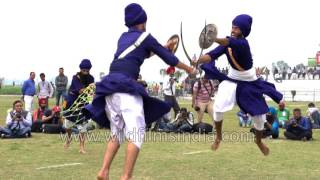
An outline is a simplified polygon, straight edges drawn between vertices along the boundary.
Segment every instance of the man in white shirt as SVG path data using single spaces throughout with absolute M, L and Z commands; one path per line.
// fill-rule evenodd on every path
M 175 68 L 170 66 L 166 71 L 168 75 L 164 83 L 163 91 L 164 95 L 164 101 L 171 105 L 173 109 L 175 114 L 174 119 L 180 110 L 180 108 L 175 96 L 175 94 L 176 80 L 174 76 Z
M 1 137 L 14 138 L 26 137 L 30 137 L 31 135 L 31 129 L 32 121 L 30 112 L 26 111 L 23 110 L 23 102 L 20 100 L 16 100 L 13 104 L 13 110 L 9 112 L 6 119 L 6 123 L 7 127 L 5 128 L 1 128 L 0 126 L 0 133 Z
M 53 95 L 54 91 L 52 86 L 51 83 L 45 80 L 45 75 L 46 74 L 42 73 L 40 75 L 41 80 L 38 84 L 38 99 L 40 99 L 45 98 L 47 101 L 47 107 L 49 103 L 49 98 L 54 96 Z

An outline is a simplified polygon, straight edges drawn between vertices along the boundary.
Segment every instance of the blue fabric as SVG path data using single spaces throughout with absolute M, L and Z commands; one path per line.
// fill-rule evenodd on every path
M 241 15 L 236 16 L 234 20 L 232 22 L 233 25 L 239 27 L 241 31 L 245 38 L 246 37 L 250 34 L 251 31 L 252 19 L 252 17 L 250 16 L 245 14 L 241 14 Z
M 274 118 L 277 118 L 277 113 L 275 108 L 271 106 L 269 106 L 269 111 Z
M 237 83 L 236 95 L 236 99 L 237 103 L 240 108 L 244 113 L 248 113 L 252 116 L 266 114 L 269 110 L 268 106 L 263 96 L 263 94 L 268 96 L 276 102 L 279 103 L 282 99 L 283 95 L 275 89 L 275 86 L 271 83 L 258 79 L 254 81 L 249 82 L 245 81 L 241 81 L 232 79 L 221 73 L 215 66 L 215 61 L 213 60 L 209 63 L 203 64 L 201 67 L 205 72 L 210 79 L 218 79 L 219 81 L 228 80 Z
M 168 112 L 170 111 L 170 106 L 164 102 L 158 99 L 150 97 L 146 92 L 144 87 L 131 77 L 125 74 L 121 73 L 111 73 L 104 77 L 100 82 L 96 83 L 96 94 L 92 104 L 87 105 L 84 110 L 85 115 L 91 118 L 99 124 L 100 126 L 110 128 L 110 122 L 106 115 L 105 108 L 106 103 L 105 101 L 105 97 L 117 92 L 122 93 L 128 93 L 134 95 L 138 95 L 142 96 L 143 100 L 143 105 L 145 117 L 146 124 L 149 124 L 158 119 Z
M 21 128 L 15 132 L 9 128 L 1 128 L 0 126 L 0 135 L 1 133 L 5 135 L 5 137 L 10 138 L 21 138 L 26 137 L 26 136 L 29 132 L 31 135 L 31 129 L 32 128 L 28 127 Z
M 296 119 L 291 119 L 289 124 L 288 124 L 286 128 L 287 130 L 288 131 L 293 133 L 297 135 L 312 131 L 311 123 L 309 122 L 307 118 L 303 117 L 302 116 L 300 121 L 294 120 Z M 293 121 L 297 122 L 297 124 L 295 127 Z
M 86 88 L 86 86 L 81 82 L 80 77 L 77 76 L 79 75 L 74 75 L 72 79 L 71 85 L 69 89 L 68 94 L 66 98 L 67 103 L 65 108 L 63 109 L 68 109 L 74 102 L 78 97 L 80 94 L 80 90 L 84 88 Z M 69 120 L 74 122 L 84 116 L 81 116 L 77 117 L 73 116 L 74 117 L 66 118 Z M 94 77 L 90 75 L 89 76 L 89 84 L 94 83 Z M 70 113 L 65 113 L 64 116 L 66 116 L 70 115 Z
M 105 108 L 105 96 L 108 96 L 118 92 L 121 93 L 128 93 L 134 95 L 138 95 L 142 96 L 146 124 L 150 124 L 152 122 L 157 120 L 169 111 L 171 107 L 166 103 L 158 99 L 150 97 L 143 86 L 136 81 L 140 72 L 140 67 L 146 58 L 150 57 L 151 51 L 157 55 L 166 63 L 172 66 L 176 66 L 180 61 L 166 48 L 164 48 L 150 33 L 139 46 L 122 58 L 118 59 L 119 55 L 126 49 L 136 41 L 143 32 L 133 27 L 128 29 L 129 31 L 122 34 L 118 41 L 118 46 L 112 62 L 110 66 L 109 75 L 105 76 L 100 82 L 96 83 L 96 94 L 93 100 L 92 104 L 86 106 L 84 110 L 85 115 L 91 118 L 103 127 L 109 127 L 110 123 L 106 115 Z
M 92 66 L 91 62 L 89 62 L 91 61 L 87 59 L 83 59 L 80 64 L 79 67 L 81 69 L 89 69 L 90 70 Z
M 125 24 L 128 28 L 129 27 L 139 24 L 144 23 L 147 21 L 147 15 L 143 8 L 138 4 L 136 3 L 132 3 L 127 6 L 126 5 L 125 12 Z
M 237 68 L 234 64 L 229 54 L 228 49 L 229 47 L 230 49 L 231 47 L 233 56 L 238 64 L 245 70 L 247 70 L 251 69 L 253 65 L 253 61 L 250 49 L 250 46 L 247 40 L 243 38 L 241 38 L 227 37 L 229 41 L 229 45 L 228 46 L 224 46 L 220 45 L 206 54 L 211 57 L 212 60 L 218 59 L 221 55 L 225 54 L 227 57 L 229 63 L 234 69 L 238 69 Z
M 138 47 L 121 59 L 118 59 L 118 56 L 126 49 L 135 42 L 142 33 L 142 32 L 135 28 L 130 28 L 129 31 L 122 34 L 118 41 L 118 47 L 113 60 L 110 66 L 109 72 L 114 72 L 123 73 L 128 75 L 135 79 L 137 79 L 140 72 L 140 67 L 143 63 L 146 58 L 150 57 L 150 53 L 152 52 L 159 56 L 166 63 L 172 66 L 176 66 L 179 61 L 176 56 L 175 56 L 167 49 L 162 46 L 151 34 L 147 36 L 143 42 Z
M 22 88 L 22 95 L 34 96 L 36 94 L 35 81 L 31 79 L 27 79 L 29 80 L 24 81 Z
M 271 131 L 273 136 L 278 137 L 279 135 L 279 123 L 276 119 L 272 124 L 272 127 Z

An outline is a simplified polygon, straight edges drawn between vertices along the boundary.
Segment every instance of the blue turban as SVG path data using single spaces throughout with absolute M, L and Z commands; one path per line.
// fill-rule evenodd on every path
M 146 13 L 140 5 L 135 3 L 130 3 L 125 9 L 125 24 L 127 27 L 131 27 L 135 25 L 145 23 L 147 20 L 147 15 Z
M 79 67 L 81 69 L 91 69 L 92 66 L 90 60 L 88 59 L 83 59 L 80 64 Z
M 236 16 L 234 20 L 232 22 L 233 25 L 239 27 L 241 31 L 244 36 L 245 37 L 246 37 L 250 34 L 252 22 L 252 17 L 248 15 L 244 14 L 242 14 L 237 16 Z

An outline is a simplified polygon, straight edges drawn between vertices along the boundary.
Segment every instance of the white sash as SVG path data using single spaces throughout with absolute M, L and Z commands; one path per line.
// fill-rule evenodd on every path
M 251 69 L 244 71 L 239 71 L 231 67 L 230 66 L 229 74 L 228 72 L 228 77 L 230 77 L 232 79 L 244 81 L 253 81 L 257 80 L 256 71 L 255 73 L 255 68 L 252 67 Z
M 150 33 L 144 32 L 143 32 L 136 41 L 121 53 L 118 57 L 118 59 L 122 59 L 123 58 L 128 54 L 138 47 L 144 40 L 149 34 Z

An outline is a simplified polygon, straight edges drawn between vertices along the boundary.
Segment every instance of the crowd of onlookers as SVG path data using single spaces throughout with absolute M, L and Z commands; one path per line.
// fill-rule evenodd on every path
M 59 74 L 55 79 L 55 84 L 48 82 L 45 78 L 44 72 L 40 74 L 40 82 L 35 83 L 35 73 L 31 71 L 29 79 L 24 82 L 22 88 L 22 98 L 13 102 L 12 109 L 8 110 L 8 114 L 6 120 L 6 126 L 0 129 L 0 137 L 30 137 L 32 132 L 59 133 L 64 132 L 63 123 L 60 106 L 67 94 L 68 77 L 64 75 L 64 68 L 59 68 Z M 145 86 L 150 95 L 164 97 L 164 100 L 173 106 L 174 113 L 174 117 L 167 116 L 159 120 L 155 126 L 160 129 L 170 130 L 177 130 L 183 132 L 191 131 L 197 123 L 202 123 L 204 114 L 207 113 L 212 117 L 213 98 L 218 86 L 219 82 L 210 80 L 203 76 L 200 78 L 191 78 L 188 76 L 184 81 L 180 82 L 174 77 L 174 72 L 169 72 L 173 69 L 168 69 L 166 80 L 160 83 L 152 83 L 148 85 L 140 76 L 138 80 Z M 312 128 L 320 128 L 320 113 L 313 103 L 309 103 L 306 117 L 302 116 L 301 110 L 298 108 L 291 111 L 285 107 L 285 103 L 280 103 L 277 108 L 269 107 L 269 112 L 266 116 L 265 129 L 265 137 L 269 136 L 275 138 L 279 138 L 279 128 L 285 128 L 284 136 L 289 139 L 301 139 L 308 140 L 312 138 Z M 176 98 L 181 95 L 185 96 L 187 93 L 192 95 L 192 107 L 197 113 L 197 122 L 195 123 L 193 113 L 182 107 L 181 109 Z M 252 127 L 252 122 L 251 117 L 240 110 L 237 114 L 240 127 Z M 304 78 L 308 71 L 299 70 L 289 71 L 285 72 L 285 78 Z M 49 108 L 49 101 L 55 96 L 55 107 Z M 228 68 L 223 68 L 219 70 L 227 75 Z M 38 107 L 34 108 L 34 99 L 38 100 Z M 250 129 L 253 133 L 255 129 Z M 276 67 L 274 71 L 278 71 Z
M 22 92 L 22 96 L 21 100 L 15 100 L 13 103 L 12 108 L 8 110 L 8 114 L 6 118 L 6 127 L 0 127 L 0 136 L 9 138 L 30 137 L 32 132 L 59 133 L 64 131 L 63 127 L 63 123 L 61 113 L 61 109 L 59 105 L 66 96 L 67 90 L 68 78 L 64 74 L 63 68 L 59 68 L 59 75 L 55 79 L 55 84 L 48 82 L 45 78 L 45 74 L 43 73 L 40 74 L 40 82 L 36 84 L 34 78 L 35 80 L 35 73 L 31 72 L 28 80 L 24 81 L 21 91 Z M 49 106 L 50 98 L 54 98 L 54 94 L 56 99 L 56 105 L 51 108 Z M 38 107 L 36 109 L 34 106 L 34 99 L 37 99 L 38 103 Z
M 296 108 L 291 111 L 285 107 L 285 103 L 281 102 L 277 108 L 270 106 L 269 111 L 266 115 L 266 119 L 264 131 L 264 137 L 271 137 L 275 139 L 279 137 L 279 128 L 284 128 L 284 135 L 287 139 L 296 140 L 308 140 L 312 139 L 312 129 L 316 129 L 320 128 L 320 110 L 316 107 L 314 103 L 309 103 L 307 111 L 305 116 L 303 116 L 300 108 Z M 239 121 L 240 127 L 251 127 L 252 122 L 251 117 L 247 114 L 241 111 L 240 110 L 237 114 Z M 254 133 L 256 131 L 252 128 L 250 131 Z
M 296 80 L 300 79 L 305 80 L 309 79 L 310 80 L 320 79 L 320 67 L 316 66 L 314 67 L 299 66 L 295 67 L 285 67 L 281 68 L 277 67 L 274 67 L 272 71 L 274 79 L 278 81 L 285 80 Z

